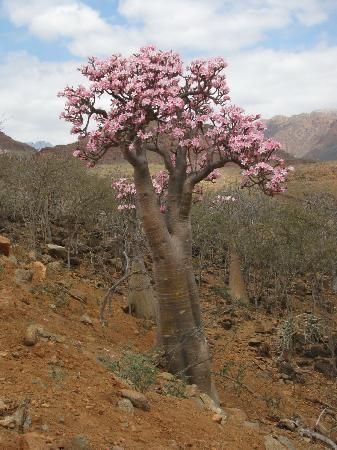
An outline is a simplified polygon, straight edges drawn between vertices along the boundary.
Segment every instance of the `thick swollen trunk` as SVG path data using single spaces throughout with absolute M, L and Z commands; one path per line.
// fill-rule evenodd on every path
M 200 309 L 196 290 L 193 285 L 190 268 L 184 266 L 184 260 L 172 253 L 168 258 L 154 265 L 154 270 L 158 300 L 158 343 L 165 353 L 169 371 L 185 378 L 191 384 L 197 384 L 199 388 L 217 400 L 216 392 L 211 379 L 211 366 L 207 342 L 200 319 Z
M 158 343 L 164 351 L 167 362 L 168 370 L 187 379 L 189 383 L 197 384 L 200 389 L 217 401 L 217 395 L 211 379 L 211 367 L 208 347 L 201 321 L 199 299 L 192 266 L 191 235 L 189 217 L 185 217 L 180 220 L 172 220 L 169 230 L 162 215 L 159 210 L 153 190 L 148 168 L 144 166 L 135 168 L 135 181 L 140 217 L 152 251 L 158 306 Z

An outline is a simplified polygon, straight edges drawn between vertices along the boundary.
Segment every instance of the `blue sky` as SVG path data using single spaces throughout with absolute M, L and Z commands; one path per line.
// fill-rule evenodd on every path
M 129 53 L 146 44 L 155 44 L 160 48 L 177 50 L 187 59 L 217 55 L 225 56 L 229 64 L 228 77 L 233 101 L 251 112 L 261 113 L 266 117 L 278 114 L 290 115 L 320 109 L 337 109 L 337 0 L 125 0 L 0 0 L 0 117 L 4 131 L 15 138 L 23 141 L 48 140 L 54 144 L 72 141 L 68 127 L 58 119 L 62 106 L 61 100 L 56 98 L 56 93 L 66 85 L 81 82 L 76 68 L 90 55 L 105 56 L 116 52 Z

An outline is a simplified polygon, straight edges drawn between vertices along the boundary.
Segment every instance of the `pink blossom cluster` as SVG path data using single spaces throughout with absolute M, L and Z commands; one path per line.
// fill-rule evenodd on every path
M 86 149 L 76 151 L 75 156 L 92 161 L 99 159 L 109 148 L 119 146 L 124 149 L 124 156 L 136 155 L 136 149 L 149 147 L 171 163 L 169 177 L 175 169 L 178 153 L 183 154 L 186 161 L 186 174 L 200 174 L 198 182 L 206 178 L 213 181 L 220 175 L 213 170 L 230 162 L 238 164 L 243 170 L 243 186 L 257 184 L 270 194 L 283 191 L 288 172 L 284 162 L 276 153 L 280 148 L 280 144 L 272 140 L 264 140 L 265 127 L 259 116 L 245 114 L 242 109 L 230 103 L 229 92 L 224 71 L 226 64 L 222 58 L 212 58 L 205 60 L 193 60 L 185 69 L 179 55 L 173 52 L 163 52 L 150 45 L 140 49 L 138 53 L 126 58 L 118 54 L 105 59 L 92 58 L 80 70 L 88 80 L 90 86 L 68 87 L 59 95 L 66 98 L 65 110 L 61 117 L 73 125 L 72 132 L 82 138 L 88 138 Z M 158 144 L 164 135 L 169 145 Z M 157 183 L 167 184 L 167 179 L 163 176 Z M 155 190 L 159 190 L 158 184 L 154 184 Z M 109 108 L 103 108 L 107 103 Z
M 113 181 L 112 184 L 113 189 L 116 191 L 116 197 L 119 202 L 118 211 L 135 209 L 136 201 L 136 191 L 135 184 L 129 179 L 124 177 Z M 166 202 L 168 182 L 168 173 L 165 171 L 160 171 L 151 177 L 154 190 L 157 195 L 158 203 L 162 212 L 166 211 Z
M 136 191 L 134 183 L 126 178 L 120 178 L 117 180 L 112 182 L 112 186 L 116 193 L 116 197 L 119 201 L 118 210 L 123 211 L 121 210 L 126 210 L 135 209 L 135 199 Z

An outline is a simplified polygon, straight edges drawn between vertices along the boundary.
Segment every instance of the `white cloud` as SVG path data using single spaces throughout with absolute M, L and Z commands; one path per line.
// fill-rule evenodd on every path
M 249 113 L 260 113 L 265 117 L 280 114 L 290 115 L 320 109 L 337 107 L 337 48 L 318 47 L 312 50 L 297 53 L 262 49 L 238 53 L 230 59 L 227 74 L 233 102 L 244 107 Z M 33 141 L 44 139 L 53 143 L 62 143 L 71 142 L 73 138 L 69 133 L 69 126 L 58 118 L 63 106 L 63 100 L 56 97 L 57 92 L 67 84 L 77 84 L 84 81 L 76 70 L 78 62 L 56 63 L 41 62 L 36 58 L 27 54 L 13 54 L 0 67 L 0 117 L 7 117 L 4 127 L 5 132 L 17 139 L 24 141 Z
M 69 126 L 58 118 L 64 103 L 62 99 L 57 98 L 57 93 L 68 84 L 78 84 L 81 79 L 80 73 L 75 70 L 78 64 L 73 62 L 61 63 L 50 63 L 40 62 L 36 57 L 23 53 L 10 55 L 0 66 L 0 116 L 5 119 L 2 127 L 8 135 L 24 142 L 33 141 L 44 139 L 53 143 L 60 143 L 69 142 L 73 140 L 69 133 Z
M 172 48 L 186 55 L 220 54 L 227 57 L 229 64 L 228 75 L 233 101 L 250 112 L 261 113 L 266 117 L 276 114 L 294 114 L 324 108 L 337 108 L 337 47 L 320 46 L 300 52 L 290 51 L 279 51 L 263 48 L 266 32 L 282 29 L 291 23 L 306 26 L 324 22 L 332 9 L 337 9 L 337 0 L 119 0 L 119 13 L 125 18 L 125 24 L 118 25 L 109 23 L 94 9 L 85 4 L 85 0 L 3 0 L 4 9 L 12 22 L 18 26 L 27 27 L 34 35 L 46 40 L 65 38 L 69 49 L 76 56 L 98 55 L 102 56 L 120 51 L 130 52 L 145 44 L 153 43 L 162 48 Z M 76 70 L 77 62 L 42 62 L 33 56 L 24 53 L 12 55 L 0 64 L 0 117 L 6 116 L 5 131 L 16 138 L 25 141 L 44 139 L 55 143 L 70 142 L 69 127 L 57 119 L 62 107 L 62 100 L 56 98 L 56 93 L 68 83 L 77 83 L 80 76 Z
M 236 103 L 245 107 L 249 112 L 260 113 L 266 117 L 279 114 L 290 115 L 320 109 L 337 109 L 337 47 L 317 47 L 313 49 L 301 52 L 293 52 L 258 49 L 252 51 L 240 53 L 232 57 L 228 70 L 228 76 L 232 100 Z
M 75 55 L 83 57 L 93 54 L 104 55 L 118 51 L 129 52 L 149 43 L 154 43 L 160 47 L 190 52 L 215 53 L 232 53 L 241 49 L 253 46 L 262 41 L 268 32 L 281 29 L 295 22 L 308 26 L 324 22 L 327 18 L 330 10 L 337 7 L 335 0 L 173 0 L 119 0 L 118 5 L 119 14 L 127 21 L 126 25 L 111 25 L 94 9 L 85 4 L 85 0 L 3 0 L 4 9 L 11 21 L 18 26 L 26 26 L 32 34 L 46 40 L 66 37 L 68 41 L 68 48 Z

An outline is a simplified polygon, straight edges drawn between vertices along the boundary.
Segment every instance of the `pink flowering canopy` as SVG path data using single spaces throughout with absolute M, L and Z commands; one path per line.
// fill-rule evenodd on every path
M 152 180 L 156 193 L 162 195 L 169 178 L 184 171 L 184 181 L 193 187 L 202 180 L 215 180 L 220 174 L 218 169 L 231 162 L 235 163 L 242 168 L 243 186 L 259 185 L 268 194 L 283 192 L 289 169 L 276 153 L 280 148 L 280 144 L 270 139 L 265 140 L 264 135 L 265 126 L 258 115 L 248 115 L 240 108 L 231 104 L 225 74 L 226 62 L 221 58 L 195 60 L 185 67 L 179 55 L 173 52 L 164 52 L 151 46 L 140 49 L 138 53 L 128 57 L 117 54 L 105 59 L 92 58 L 79 70 L 87 79 L 87 86 L 67 87 L 59 95 L 66 98 L 65 111 L 60 116 L 72 124 L 72 132 L 86 143 L 86 147 L 75 151 L 74 155 L 86 160 L 92 165 L 108 151 L 118 147 L 129 162 L 135 166 L 139 161 L 140 149 L 160 154 L 166 169 Z M 124 188 L 126 198 L 135 186 L 127 187 L 125 179 L 117 189 L 121 195 Z

